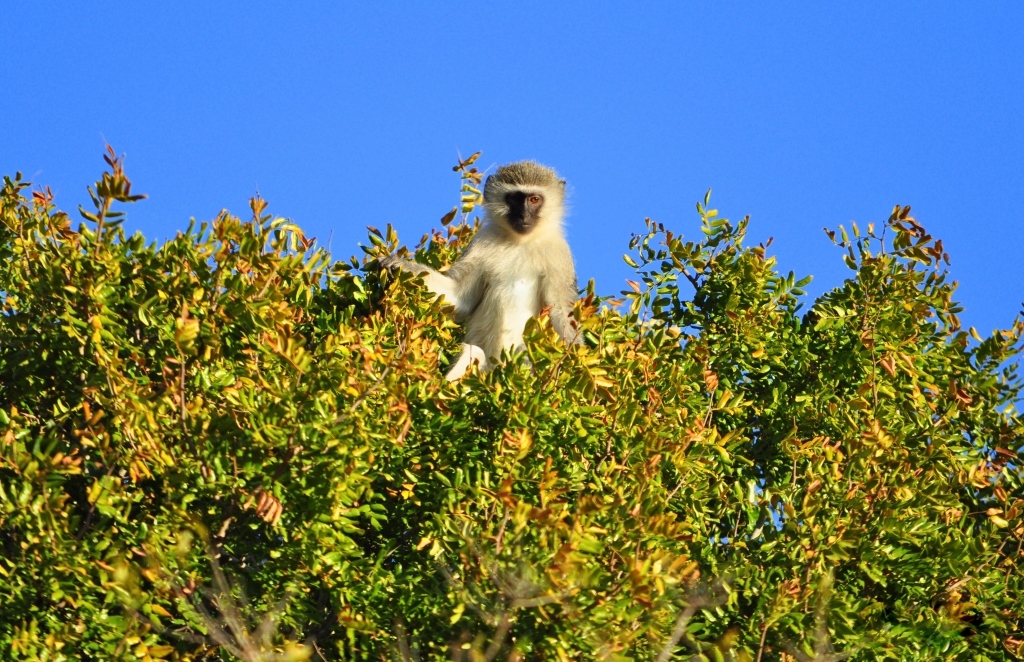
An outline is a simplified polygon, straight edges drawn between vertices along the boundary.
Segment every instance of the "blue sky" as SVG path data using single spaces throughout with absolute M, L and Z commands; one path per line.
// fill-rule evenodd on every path
M 99 175 L 104 140 L 127 155 L 126 167 L 137 188 L 151 197 L 129 209 L 127 226 L 157 240 L 170 237 L 192 217 L 208 221 L 223 207 L 243 216 L 257 186 L 275 214 L 291 217 L 340 257 L 357 253 L 367 225 L 395 224 L 406 243 L 415 243 L 455 202 L 459 182 L 451 170 L 457 155 L 482 150 L 485 167 L 530 157 L 555 166 L 571 183 L 569 231 L 581 282 L 595 277 L 599 293 L 617 293 L 631 272 L 620 257 L 647 215 L 694 239 L 700 234 L 694 204 L 711 186 L 714 205 L 728 217 L 752 216 L 750 235 L 757 242 L 773 236 L 781 270 L 814 275 L 813 295 L 840 284 L 849 272 L 820 228 L 884 220 L 894 204 L 912 204 L 916 216 L 950 251 L 967 322 L 984 332 L 1010 323 L 1024 300 L 1024 268 L 1018 266 L 1024 238 L 1024 4 L 1016 3 L 655 3 L 198 3 L 33 3 L 9 4 L 4 10 L 1 172 L 22 171 L 34 182 L 51 186 L 65 210 L 88 201 L 84 188 Z

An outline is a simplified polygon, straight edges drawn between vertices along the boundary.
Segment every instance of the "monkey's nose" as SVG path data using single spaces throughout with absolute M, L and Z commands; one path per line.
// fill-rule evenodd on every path
M 534 224 L 532 220 L 523 218 L 516 220 L 513 224 L 513 228 L 517 231 L 521 233 L 526 233 L 533 229 Z

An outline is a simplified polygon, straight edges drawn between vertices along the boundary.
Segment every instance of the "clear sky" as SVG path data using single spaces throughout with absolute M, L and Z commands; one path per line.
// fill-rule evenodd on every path
M 126 167 L 138 190 L 151 198 L 130 208 L 126 227 L 160 240 L 225 208 L 245 217 L 256 186 L 274 213 L 292 218 L 340 257 L 357 254 L 367 226 L 393 223 L 406 243 L 415 243 L 456 202 L 458 182 L 451 169 L 458 155 L 483 150 L 484 167 L 529 157 L 556 167 L 570 183 L 572 209 L 568 230 L 582 284 L 593 277 L 601 294 L 618 293 L 630 271 L 620 257 L 647 215 L 694 239 L 700 234 L 694 203 L 713 187 L 713 205 L 730 218 L 751 214 L 751 240 L 774 239 L 781 270 L 814 275 L 812 295 L 839 284 L 849 272 L 820 228 L 841 223 L 884 221 L 894 204 L 912 204 L 916 218 L 947 245 L 968 323 L 984 332 L 1011 323 L 1024 298 L 1024 93 L 1024 3 L 688 3 L 524 2 L 511 3 L 369 2 L 5 3 L 3 14 L 0 171 L 53 187 L 60 207 L 74 211 L 101 170 L 104 140 L 127 155 Z

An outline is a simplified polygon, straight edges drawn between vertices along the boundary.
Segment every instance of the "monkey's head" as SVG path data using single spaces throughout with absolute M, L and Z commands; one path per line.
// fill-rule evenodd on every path
M 502 166 L 485 180 L 484 199 L 490 221 L 506 228 L 522 238 L 535 232 L 538 228 L 557 229 L 561 226 L 565 187 L 565 182 L 552 169 L 532 161 L 523 161 Z

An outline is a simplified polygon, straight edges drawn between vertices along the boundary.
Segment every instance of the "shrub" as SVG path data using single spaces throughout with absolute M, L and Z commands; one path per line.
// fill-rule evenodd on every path
M 1022 427 L 1014 408 L 1020 388 L 1016 362 L 1024 321 L 984 339 L 960 326 L 941 246 L 900 206 L 878 230 L 830 233 L 851 267 L 851 277 L 801 312 L 804 281 L 779 273 L 764 245 L 746 245 L 747 219 L 733 224 L 699 203 L 701 240 L 691 242 L 650 220 L 625 259 L 639 274 L 619 299 L 597 296 L 592 282 L 577 305 L 587 345 L 566 350 L 543 315 L 527 325 L 527 350 L 491 372 L 448 385 L 441 375 L 456 348 L 458 329 L 412 276 L 379 274 L 372 260 L 399 247 L 395 231 L 371 229 L 364 257 L 337 262 L 256 197 L 249 222 L 224 212 L 160 245 L 123 233 L 117 204 L 138 199 L 112 150 L 108 170 L 90 191 L 96 206 L 76 230 L 45 189 L 26 197 L 21 176 L 4 179 L 0 234 L 0 650 L 9 659 L 607 659 L 839 659 L 838 650 L 862 659 L 1005 659 L 1024 656 Z M 416 259 L 438 266 L 448 265 L 471 238 L 479 172 L 463 161 L 463 216 L 420 242 Z

